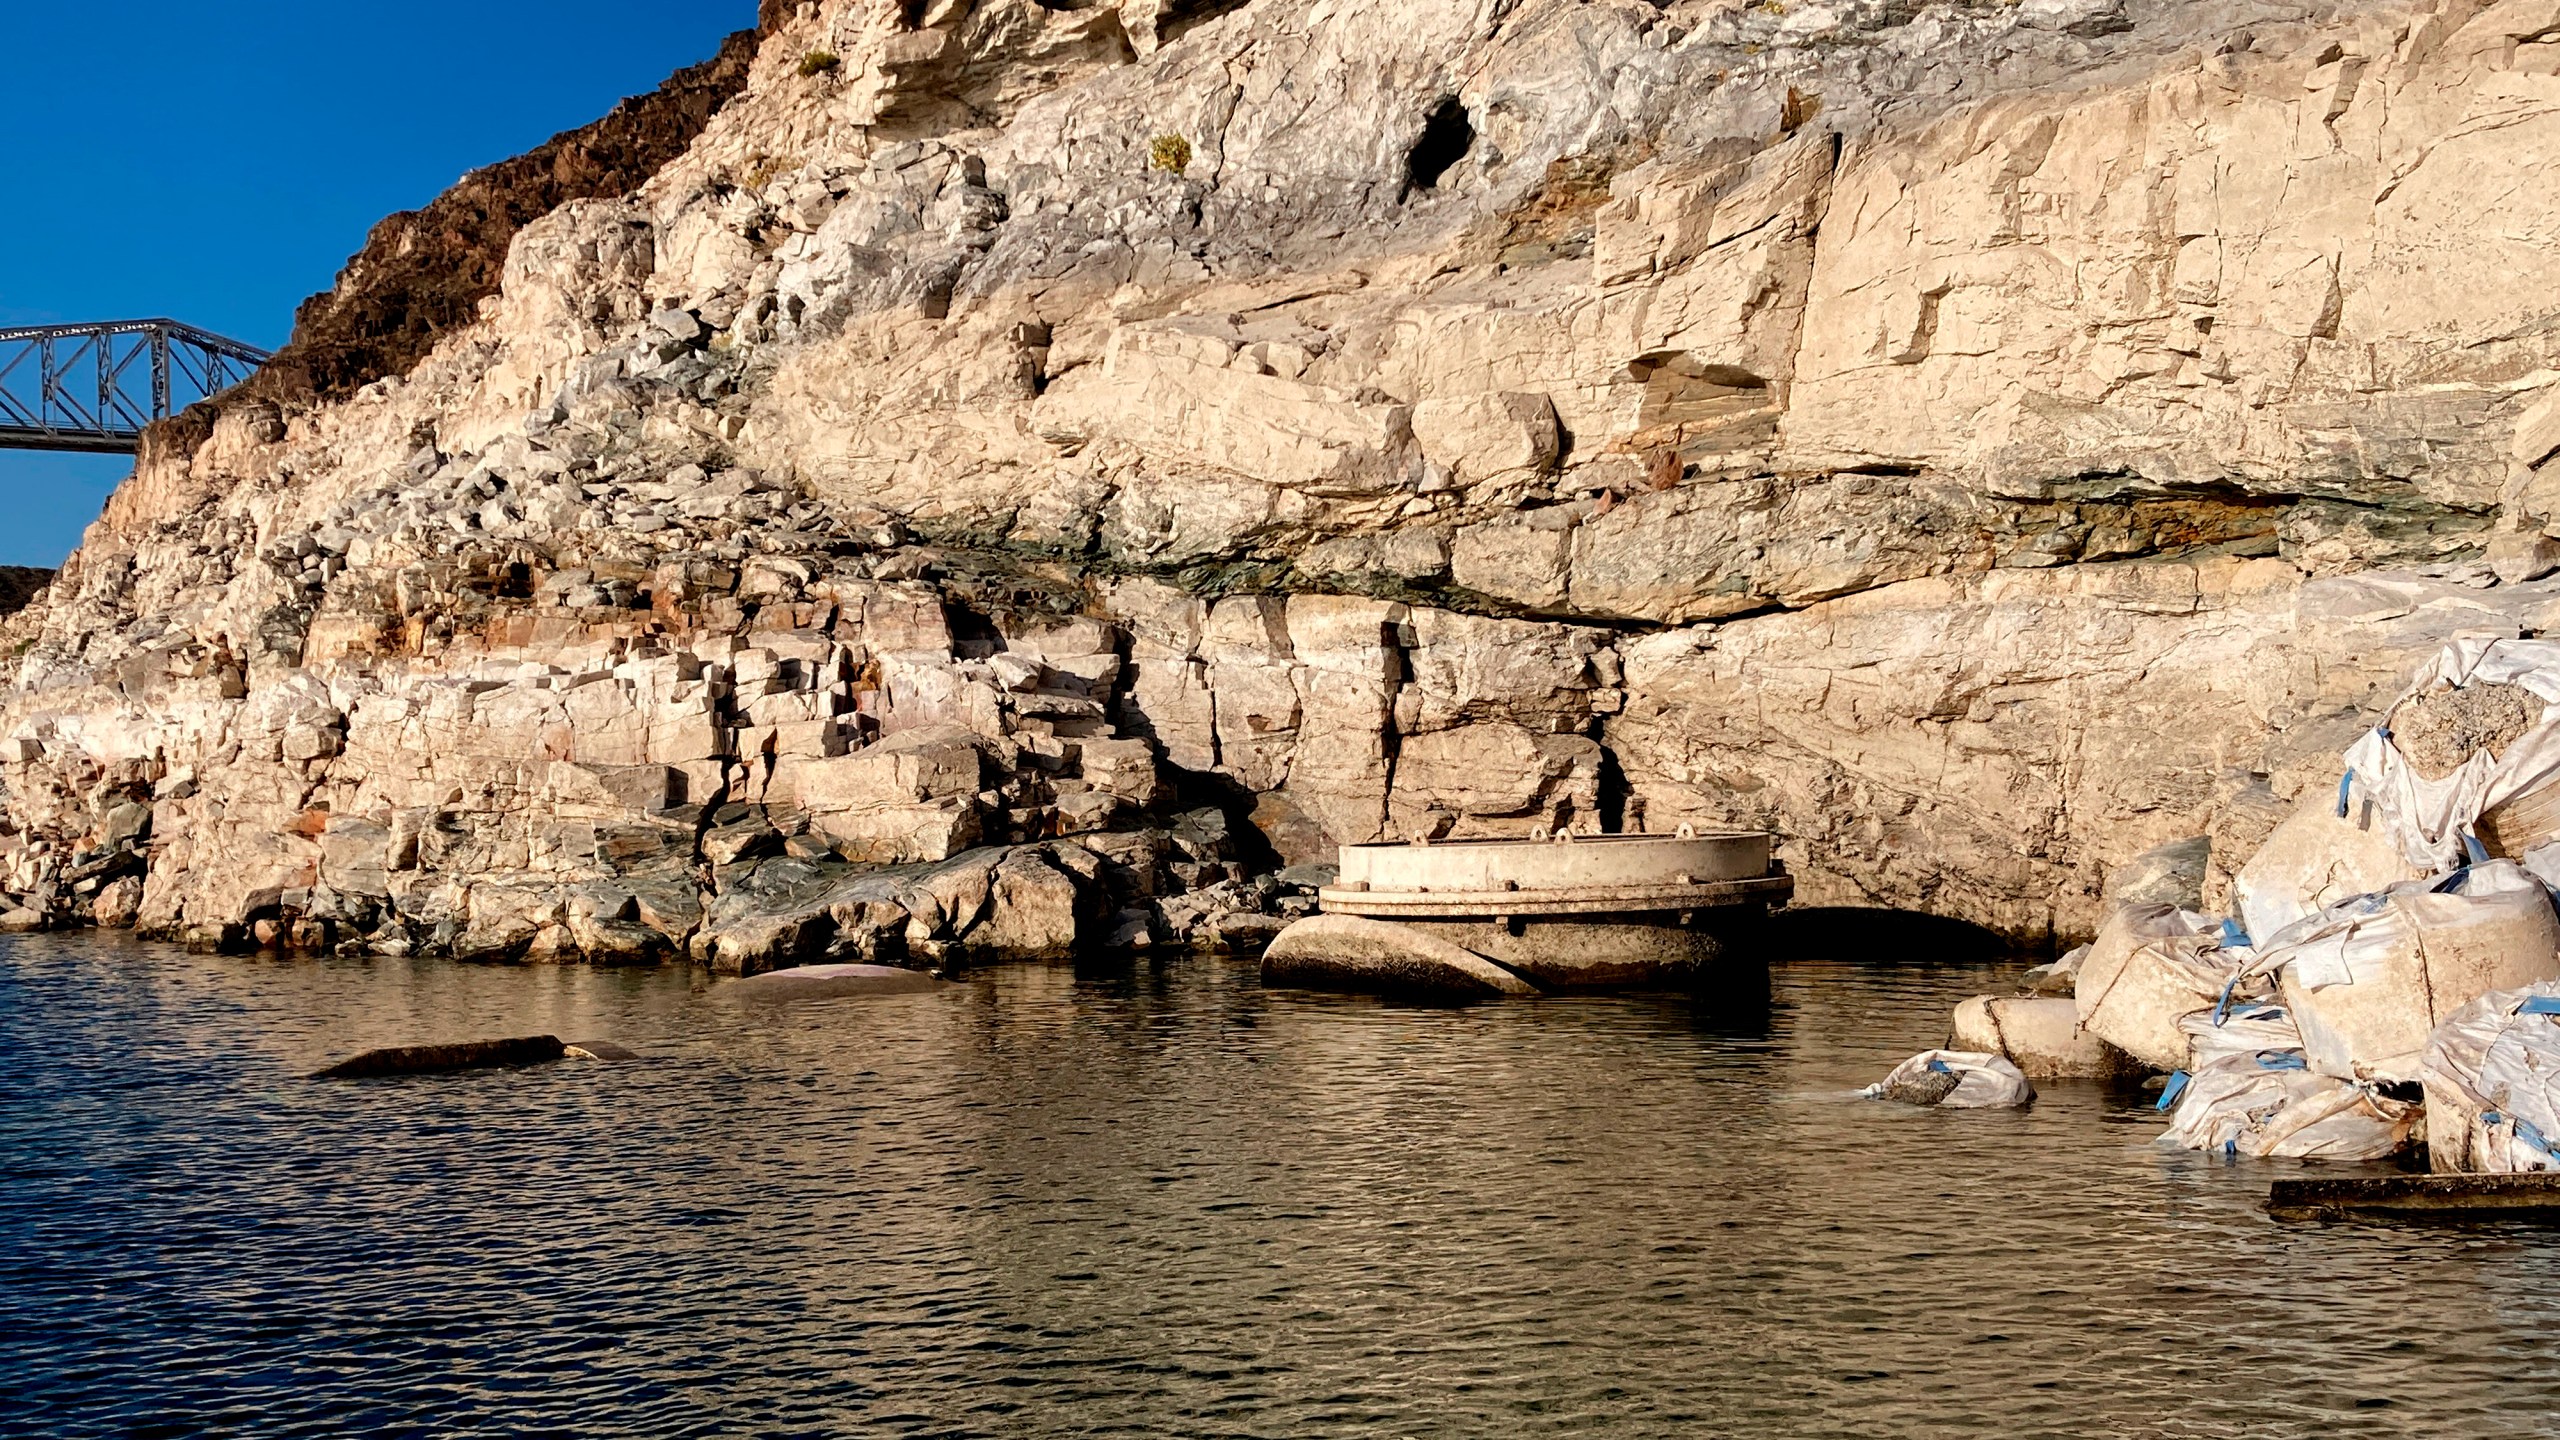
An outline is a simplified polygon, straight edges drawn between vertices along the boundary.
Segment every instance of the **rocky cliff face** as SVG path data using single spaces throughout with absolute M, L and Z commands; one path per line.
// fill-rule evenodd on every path
M 20 653 L 0 754 L 13 833 L 0 878 L 26 915 L 84 915 L 202 938 L 626 957 L 680 947 L 745 968 L 826 950 L 1053 948 L 1145 911 L 1178 918 L 1229 870 L 1377 837 L 1733 822 L 1778 829 L 1807 901 L 1921 908 L 2033 940 L 2088 931 L 2107 870 L 2158 842 L 2209 834 L 2227 872 L 2444 635 L 2549 629 L 2559 608 L 2560 292 L 2560 6 L 2548 1 L 2189 5 L 2143 0 L 1735 5 L 1725 0 L 834 0 L 773 7 L 741 88 L 636 189 L 564 202 L 514 231 L 498 290 L 411 367 L 340 398 L 262 391 L 147 459 L 45 598 L 8 624 Z

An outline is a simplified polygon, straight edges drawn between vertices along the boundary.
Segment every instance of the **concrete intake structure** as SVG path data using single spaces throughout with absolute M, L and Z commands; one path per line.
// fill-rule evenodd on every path
M 1771 836 L 1753 831 L 1666 836 L 1577 836 L 1341 847 L 1338 882 L 1319 893 L 1323 914 L 1281 933 L 1266 955 L 1266 976 L 1278 982 L 1361 988 L 1407 988 L 1410 964 L 1388 977 L 1375 971 L 1374 958 L 1406 937 L 1416 952 L 1444 953 L 1454 945 L 1543 990 L 1594 989 L 1685 982 L 1700 977 L 1724 955 L 1729 942 L 1791 896 L 1794 881 L 1772 857 Z

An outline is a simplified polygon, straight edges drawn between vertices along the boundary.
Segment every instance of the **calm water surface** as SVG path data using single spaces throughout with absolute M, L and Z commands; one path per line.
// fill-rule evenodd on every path
M 0 1435 L 1432 1435 L 2512 1435 L 2560 1433 L 2560 1231 L 2277 1226 L 2257 1210 L 2276 1165 L 2159 1152 L 2140 1097 L 2057 1083 L 2025 1114 L 1943 1114 L 1855 1101 L 1848 1092 L 1942 1035 L 1948 1005 L 2007 972 L 1781 964 L 1765 1001 L 1609 998 L 1430 1009 L 1260 989 L 1248 965 L 1194 959 L 1130 969 L 1000 968 L 942 994 L 742 1009 L 690 973 L 217 958 L 103 940 L 41 938 L 0 950 Z M 544 1031 L 621 1040 L 648 1059 L 343 1084 L 300 1078 L 326 1061 L 378 1044 Z

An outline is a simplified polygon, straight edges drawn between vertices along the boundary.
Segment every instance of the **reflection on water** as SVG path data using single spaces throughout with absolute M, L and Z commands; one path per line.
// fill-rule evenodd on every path
M 223 958 L 71 937 L 0 944 L 0 1434 L 911 1435 L 2230 1435 L 2543 1433 L 2560 1381 L 2560 1234 L 2526 1229 L 2279 1228 L 2256 1210 L 2275 1166 L 2158 1152 L 2140 1097 L 2056 1084 L 2024 1114 L 1939 1114 L 1852 1100 L 1850 1090 L 1942 1035 L 1947 1006 L 1997 973 L 1782 964 L 1765 997 L 1557 999 L 1439 1010 L 1259 989 L 1248 966 L 1204 959 L 1124 971 L 1003 968 L 943 994 L 742 1010 L 685 973 Z M 298 1077 L 373 1044 L 547 1031 L 629 1043 L 649 1060 L 344 1084 Z

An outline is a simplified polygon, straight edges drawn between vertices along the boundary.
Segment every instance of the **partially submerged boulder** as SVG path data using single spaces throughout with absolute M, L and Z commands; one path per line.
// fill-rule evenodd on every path
M 2139 1070 L 2139 1062 L 2082 1028 L 2073 999 L 2052 997 L 1976 996 L 1961 1003 L 1954 1012 L 1950 1049 L 2001 1054 L 2032 1079 L 2079 1078 L 2110 1078 Z
M 779 856 L 757 861 L 727 877 L 690 942 L 692 954 L 721 974 L 747 975 L 834 960 L 892 961 L 963 946 L 974 957 L 997 960 L 1058 958 L 1103 935 L 1114 911 L 1095 856 L 1070 842 L 969 850 L 939 862 L 879 867 L 850 865 L 834 858 Z
M 1409 927 L 1477 953 L 1544 990 L 1597 989 L 1681 985 L 1696 981 L 1726 952 L 1722 940 L 1710 930 L 1666 924 L 1635 923 L 1607 918 L 1571 917 L 1508 923 L 1497 921 L 1413 921 Z
M 445 1072 L 544 1063 L 564 1058 L 567 1048 L 557 1036 L 538 1036 L 459 1042 L 450 1044 L 388 1047 L 367 1051 L 315 1073 L 314 1079 L 341 1079 Z
M 1262 975 L 1267 985 L 1451 998 L 1538 993 L 1536 987 L 1512 972 L 1455 943 L 1412 926 L 1354 916 L 1321 914 L 1300 920 L 1274 938 L 1263 954 Z
M 584 1039 L 564 1043 L 564 1058 L 609 1061 L 630 1061 L 642 1058 L 638 1053 L 615 1042 L 598 1039 Z
M 727 999 L 764 1003 L 788 1003 L 845 996 L 870 996 L 930 993 L 955 987 L 922 971 L 872 964 L 823 964 L 776 970 L 720 984 L 713 993 Z

